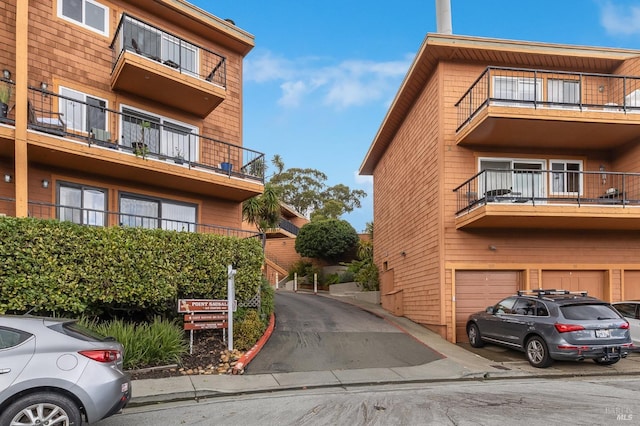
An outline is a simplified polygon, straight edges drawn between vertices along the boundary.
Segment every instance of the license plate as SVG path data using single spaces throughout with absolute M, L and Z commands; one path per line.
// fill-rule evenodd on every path
M 599 329 L 595 330 L 595 337 L 598 338 L 610 338 L 611 336 L 611 331 L 608 329 Z

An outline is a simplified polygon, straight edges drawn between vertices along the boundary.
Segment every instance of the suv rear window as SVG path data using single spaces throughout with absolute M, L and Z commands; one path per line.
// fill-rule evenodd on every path
M 573 304 L 571 305 L 561 306 L 560 309 L 565 318 L 571 320 L 594 320 L 615 319 L 619 319 L 620 315 L 610 306 L 605 304 Z

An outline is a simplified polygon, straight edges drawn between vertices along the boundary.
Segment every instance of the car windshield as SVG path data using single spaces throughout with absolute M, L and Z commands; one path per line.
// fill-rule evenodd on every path
M 611 307 L 605 304 L 573 304 L 571 305 L 561 306 L 560 309 L 565 318 L 571 320 L 596 320 L 619 319 L 620 315 Z

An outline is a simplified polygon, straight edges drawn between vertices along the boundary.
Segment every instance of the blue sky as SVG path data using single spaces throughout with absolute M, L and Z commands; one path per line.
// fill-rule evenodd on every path
M 193 4 L 219 17 L 232 19 L 238 27 L 254 35 L 256 47 L 245 58 L 244 87 L 244 146 L 263 152 L 269 162 L 276 153 L 282 157 L 286 167 L 314 168 L 328 175 L 327 185 L 344 184 L 353 189 L 363 189 L 370 195 L 362 201 L 362 208 L 344 216 L 359 233 L 373 218 L 372 178 L 358 176 L 359 167 L 414 57 L 427 33 L 436 31 L 435 0 L 400 0 L 393 3 L 357 0 L 327 0 L 320 2 L 305 0 L 190 0 Z M 557 43 L 640 49 L 640 0 L 540 0 L 533 2 L 506 0 L 451 0 L 453 34 Z

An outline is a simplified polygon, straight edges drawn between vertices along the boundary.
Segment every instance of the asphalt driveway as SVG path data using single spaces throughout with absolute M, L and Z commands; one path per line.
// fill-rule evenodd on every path
M 280 372 L 301 372 L 350 369 L 403 367 L 421 365 L 443 358 L 441 355 L 385 320 L 355 306 L 332 299 L 305 293 L 283 292 L 276 292 L 275 304 L 276 327 L 269 340 L 260 352 L 246 368 L 245 374 L 258 374 Z

